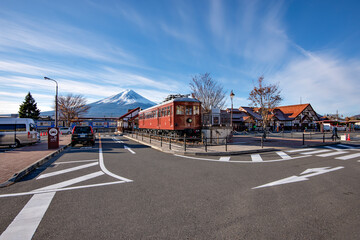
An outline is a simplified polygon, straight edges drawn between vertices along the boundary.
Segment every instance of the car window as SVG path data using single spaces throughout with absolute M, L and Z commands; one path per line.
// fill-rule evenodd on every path
M 74 132 L 77 133 L 90 133 L 91 131 L 91 130 L 90 126 L 86 126 L 82 127 L 75 127 Z

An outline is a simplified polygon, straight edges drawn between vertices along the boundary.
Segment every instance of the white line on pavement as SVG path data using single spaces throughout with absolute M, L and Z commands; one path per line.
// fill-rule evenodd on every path
M 357 154 L 352 154 L 340 157 L 335 158 L 337 159 L 342 160 L 354 159 L 352 158 L 360 157 L 360 153 L 355 153 Z
M 101 170 L 106 174 L 120 180 L 127 182 L 132 182 L 134 181 L 117 175 L 110 172 L 105 166 L 103 156 L 101 140 L 100 138 L 99 151 L 99 162 Z
M 37 180 L 40 179 L 54 176 L 70 172 L 75 171 L 86 168 L 98 165 L 98 162 L 94 162 L 96 163 L 91 163 L 70 168 L 62 170 L 49 173 L 40 175 L 37 179 Z
M 125 150 L 126 149 L 133 154 L 136 154 L 133 150 L 125 145 L 124 146 Z
M 7 228 L 1 235 L 0 238 L 1 240 L 18 239 L 27 240 L 32 238 L 36 230 L 48 208 L 56 192 L 47 193 L 39 194 L 34 195 L 28 202 Z
M 95 160 L 84 160 L 74 161 L 60 162 L 56 162 L 52 164 L 65 164 L 76 163 L 91 162 L 98 161 L 98 159 L 93 159 Z
M 252 154 L 251 156 L 251 160 L 254 162 L 262 162 L 263 161 L 260 155 L 261 154 Z
M 51 185 L 38 189 L 34 190 L 43 190 L 56 189 L 69 186 L 77 183 L 91 179 L 105 174 L 101 171 L 97 171 L 99 172 L 96 172 L 79 177 L 75 178 L 65 181 L 55 184 Z
M 355 147 L 341 144 L 339 144 L 337 145 L 345 148 L 354 149 Z
M 46 193 L 51 192 L 58 192 L 72 190 L 88 188 L 102 186 L 111 185 L 115 184 L 126 183 L 125 181 L 115 181 L 113 182 L 109 182 L 96 184 L 92 184 L 79 186 L 56 189 L 42 190 L 36 190 L 28 192 L 17 193 L 11 194 L 6 194 L 0 195 L 0 198 L 8 197 L 12 197 L 29 195 Z
M 276 153 L 283 159 L 291 159 L 291 157 L 285 153 L 281 151 L 277 152 Z
M 307 151 L 314 150 L 314 148 L 306 148 L 304 149 L 300 149 L 285 151 L 291 153 L 298 152 Z
M 230 157 L 220 157 L 219 161 L 230 161 Z
M 337 155 L 346 154 L 349 152 L 339 151 L 335 151 L 337 152 L 333 152 L 324 154 L 317 155 L 315 156 L 322 157 L 327 157 Z
M 302 153 L 300 154 L 309 155 L 316 154 L 326 152 L 328 152 L 332 150 L 328 150 L 324 149 L 325 150 L 318 150 L 310 152 Z
M 336 150 L 343 150 L 343 149 L 331 146 L 325 146 L 325 148 Z

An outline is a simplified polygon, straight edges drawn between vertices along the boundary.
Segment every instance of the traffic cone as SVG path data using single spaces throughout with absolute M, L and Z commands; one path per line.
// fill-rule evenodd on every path
M 350 134 L 348 134 L 348 136 L 347 141 L 351 141 L 350 136 Z

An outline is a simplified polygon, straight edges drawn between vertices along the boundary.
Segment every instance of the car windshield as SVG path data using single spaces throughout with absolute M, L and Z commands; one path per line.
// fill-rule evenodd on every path
M 74 132 L 77 133 L 91 133 L 91 127 L 89 126 L 84 126 L 82 127 L 75 127 Z

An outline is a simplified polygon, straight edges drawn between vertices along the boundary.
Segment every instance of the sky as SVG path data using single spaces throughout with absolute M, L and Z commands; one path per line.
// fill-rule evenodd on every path
M 227 99 L 227 107 L 231 106 L 229 94 L 232 89 L 234 93 L 234 107 L 250 105 L 248 97 L 259 77 L 263 76 L 266 84 L 278 84 L 283 98 L 281 105 L 291 105 L 309 102 L 318 114 L 332 114 L 338 112 L 345 117 L 360 114 L 360 13 L 360 1 L 356 0 L 291 0 L 283 1 L 261 0 L 223 0 L 143 0 L 129 1 L 64 0 L 60 1 L 36 0 L 1 0 L 0 5 L 0 114 L 17 113 L 27 93 L 31 92 L 41 111 L 53 110 L 56 83 L 44 80 L 44 76 L 57 80 L 59 87 L 59 95 L 82 94 L 89 103 L 114 95 L 126 89 L 131 89 L 152 101 L 159 103 L 169 94 L 190 94 L 189 84 L 194 76 L 208 72 L 214 80 L 223 86 Z

